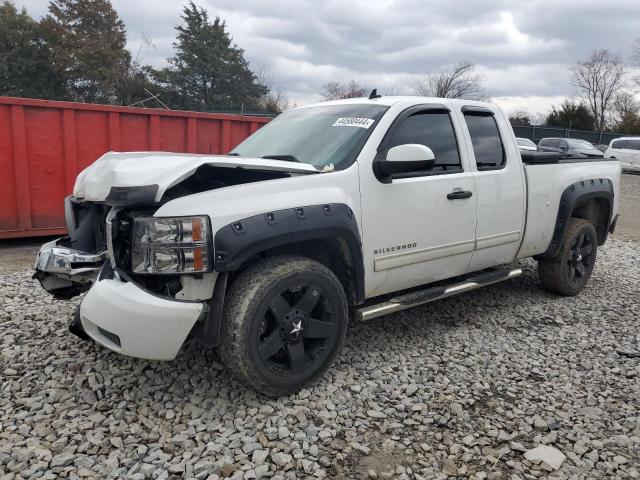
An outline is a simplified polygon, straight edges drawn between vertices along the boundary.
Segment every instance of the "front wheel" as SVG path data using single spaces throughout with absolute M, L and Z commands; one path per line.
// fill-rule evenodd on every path
M 578 218 L 570 218 L 558 253 L 555 258 L 539 260 L 538 269 L 539 278 L 543 287 L 551 291 L 568 296 L 576 295 L 583 289 L 591 275 L 596 261 L 597 245 L 597 236 L 596 231 L 592 223 L 586 220 Z
M 227 368 L 236 376 L 260 392 L 272 396 L 288 395 L 297 391 L 321 377 L 336 357 L 342 346 L 346 331 L 348 314 L 348 305 L 343 287 L 334 273 L 322 264 L 303 256 L 273 256 L 251 266 L 239 275 L 230 288 L 225 301 L 219 348 L 219 353 Z

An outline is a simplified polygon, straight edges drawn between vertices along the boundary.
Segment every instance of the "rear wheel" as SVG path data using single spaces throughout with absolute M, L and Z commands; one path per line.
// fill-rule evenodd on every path
M 326 371 L 337 355 L 342 345 L 346 331 L 347 319 L 347 301 L 342 285 L 333 272 L 318 262 L 299 256 L 274 256 L 248 268 L 235 280 L 226 297 L 220 341 L 219 352 L 224 363 L 231 372 L 257 390 L 268 395 L 277 396 L 293 393 L 316 380 Z
M 596 261 L 597 245 L 597 235 L 593 224 L 586 220 L 577 218 L 570 218 L 560 249 L 555 258 L 539 260 L 538 271 L 540 281 L 544 288 L 568 296 L 576 295 L 583 289 L 591 275 Z

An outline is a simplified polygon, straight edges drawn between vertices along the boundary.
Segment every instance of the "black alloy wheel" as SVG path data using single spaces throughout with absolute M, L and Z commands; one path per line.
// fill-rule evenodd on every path
M 564 233 L 560 247 L 555 257 L 540 259 L 538 263 L 538 273 L 542 286 L 546 289 L 564 295 L 570 296 L 578 294 L 585 286 L 590 277 L 595 265 L 598 241 L 596 230 L 592 223 L 584 219 L 573 217 L 569 219 L 567 227 Z
M 258 391 L 271 396 L 278 396 L 291 394 L 312 383 L 323 375 L 337 356 L 343 344 L 348 320 L 348 304 L 343 286 L 334 273 L 324 265 L 307 257 L 288 255 L 281 255 L 266 258 L 248 267 L 233 281 L 226 295 L 218 349 L 221 359 L 232 373 Z
M 591 272 L 592 261 L 595 251 L 595 246 L 591 237 L 586 232 L 582 232 L 575 239 L 569 253 L 567 260 L 567 276 L 569 283 L 575 287 L 579 287 L 586 281 L 587 273 Z
M 266 309 L 257 329 L 259 356 L 265 367 L 275 374 L 285 375 L 298 373 L 313 366 L 317 362 L 323 363 L 331 352 L 327 346 L 334 342 L 337 332 L 333 320 L 334 312 L 319 286 L 311 285 L 296 285 L 274 296 Z

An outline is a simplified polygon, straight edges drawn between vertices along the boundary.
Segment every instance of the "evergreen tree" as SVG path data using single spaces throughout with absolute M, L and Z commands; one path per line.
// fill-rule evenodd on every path
M 52 0 L 49 5 L 49 14 L 42 22 L 53 50 L 55 60 L 61 74 L 67 83 L 68 89 L 73 100 L 89 102 L 121 103 L 123 79 L 127 77 L 131 62 L 131 56 L 126 47 L 126 32 L 124 24 L 108 0 Z
M 0 6 L 0 95 L 36 98 L 59 99 L 65 98 L 66 94 L 63 83 L 56 71 L 51 53 L 41 27 L 34 19 L 30 17 L 24 7 L 19 13 L 12 2 L 5 0 Z
M 162 97 L 172 108 L 209 111 L 214 110 L 258 109 L 262 97 L 269 90 L 259 83 L 244 56 L 244 50 L 235 45 L 230 35 L 226 30 L 225 22 L 218 17 L 211 23 L 206 11 L 191 2 L 183 10 L 182 18 L 184 23 L 176 28 L 178 32 L 177 41 L 174 45 L 177 54 L 169 60 L 170 66 L 155 73 L 155 78 L 164 90 Z
M 579 130 L 591 130 L 594 128 L 595 120 L 588 107 L 582 102 L 577 102 L 570 100 L 564 100 L 559 108 L 553 106 L 551 111 L 547 117 L 545 122 L 547 126 L 554 126 Z

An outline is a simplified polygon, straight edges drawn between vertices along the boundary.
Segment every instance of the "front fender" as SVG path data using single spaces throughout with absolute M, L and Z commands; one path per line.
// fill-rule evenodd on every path
M 214 237 L 214 269 L 219 272 L 232 271 L 237 269 L 248 259 L 258 253 L 274 248 L 304 241 L 337 238 L 343 240 L 348 246 L 356 279 L 357 299 L 362 301 L 364 297 L 364 268 L 360 233 L 354 213 L 350 207 L 344 204 L 331 203 L 320 205 L 303 206 L 268 212 L 239 220 L 225 226 L 218 230 Z

